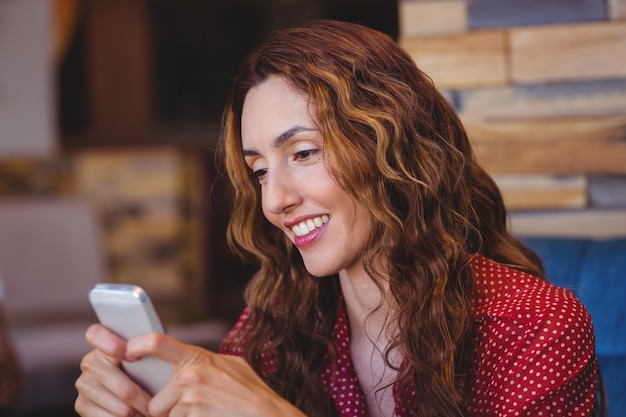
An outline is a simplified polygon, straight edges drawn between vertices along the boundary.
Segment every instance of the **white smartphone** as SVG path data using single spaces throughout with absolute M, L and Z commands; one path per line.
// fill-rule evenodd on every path
M 126 340 L 139 335 L 152 332 L 157 333 L 164 333 L 163 327 L 148 295 L 141 287 L 134 285 L 106 283 L 97 284 L 89 293 L 89 300 L 101 324 L 108 328 L 119 336 Z M 128 376 L 153 396 L 158 391 L 173 377 L 173 369 L 171 364 L 152 356 L 148 356 L 134 362 L 123 362 L 122 367 Z

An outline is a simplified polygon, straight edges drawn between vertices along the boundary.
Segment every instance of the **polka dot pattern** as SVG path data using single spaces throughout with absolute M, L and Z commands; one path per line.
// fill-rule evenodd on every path
M 474 298 L 472 308 L 476 325 L 473 370 L 474 377 L 468 400 L 469 416 L 577 416 L 592 416 L 596 387 L 597 368 L 594 334 L 590 316 L 578 299 L 569 291 L 550 284 L 534 276 L 510 268 L 479 255 L 472 263 L 475 280 Z M 348 322 L 343 303 L 340 301 L 334 330 L 339 354 L 334 361 L 326 365 L 321 382 L 331 395 L 342 417 L 366 417 L 365 400 L 350 355 Z M 399 381 L 394 384 L 395 417 L 415 417 L 417 400 L 413 381 Z M 266 369 L 275 368 L 274 356 L 266 358 Z M 248 312 L 244 312 L 237 326 L 244 322 Z
M 363 392 L 358 381 L 357 375 L 350 357 L 349 334 L 349 330 L 347 318 L 344 308 L 344 304 L 340 302 L 339 307 L 338 316 L 334 330 L 338 345 L 338 355 L 334 363 L 329 363 L 322 374 L 322 382 L 332 396 L 337 407 L 342 417 L 361 416 L 365 416 L 365 401 Z
M 591 416 L 594 404 L 597 366 L 595 355 L 595 339 L 590 316 L 578 299 L 569 291 L 552 285 L 533 276 L 496 263 L 484 257 L 478 257 L 472 265 L 476 276 L 474 299 L 475 313 L 478 324 L 476 335 L 475 378 L 470 395 L 470 410 L 472 415 L 499 416 Z

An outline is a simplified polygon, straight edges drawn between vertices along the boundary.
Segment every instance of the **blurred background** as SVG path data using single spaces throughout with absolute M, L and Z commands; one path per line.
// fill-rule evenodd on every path
M 242 264 L 230 255 L 224 238 L 230 203 L 229 191 L 214 161 L 220 114 L 235 70 L 245 55 L 271 31 L 325 17 L 363 23 L 389 34 L 403 46 L 456 108 L 468 131 L 479 159 L 500 185 L 511 212 L 511 227 L 520 236 L 612 238 L 626 236 L 626 0 L 14 0 L 0 0 L 0 276 L 4 330 L 0 354 L 0 401 L 10 415 L 71 415 L 79 359 L 88 349 L 82 333 L 94 319 L 85 294 L 98 281 L 140 284 L 149 292 L 169 331 L 185 340 L 214 349 L 243 307 L 242 291 L 254 266 Z

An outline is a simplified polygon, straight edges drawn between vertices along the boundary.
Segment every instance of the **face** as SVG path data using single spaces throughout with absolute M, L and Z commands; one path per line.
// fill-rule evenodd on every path
M 261 187 L 263 214 L 272 224 L 283 231 L 299 249 L 307 269 L 313 276 L 325 276 L 340 272 L 362 270 L 360 257 L 371 229 L 371 218 L 365 207 L 359 204 L 341 188 L 330 171 L 325 156 L 323 139 L 312 118 L 306 97 L 294 89 L 281 77 L 271 76 L 249 91 L 244 102 L 242 117 L 242 144 L 246 163 L 253 172 Z

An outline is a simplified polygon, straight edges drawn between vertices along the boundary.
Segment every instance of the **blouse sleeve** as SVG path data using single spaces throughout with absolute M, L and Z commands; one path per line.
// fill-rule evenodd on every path
M 471 408 L 478 416 L 589 416 L 593 414 L 596 389 L 597 363 L 595 352 L 595 340 L 591 318 L 581 302 L 567 290 L 558 289 L 558 295 L 550 305 L 537 311 L 518 309 L 517 314 L 507 317 L 486 317 L 479 329 L 477 336 L 481 353 L 472 397 L 473 401 Z
M 249 316 L 249 309 L 246 307 L 233 327 L 228 333 L 224 339 L 219 349 L 219 353 L 231 355 L 236 356 L 243 356 L 243 348 L 239 342 L 241 341 L 242 337 L 241 335 L 245 325 Z

